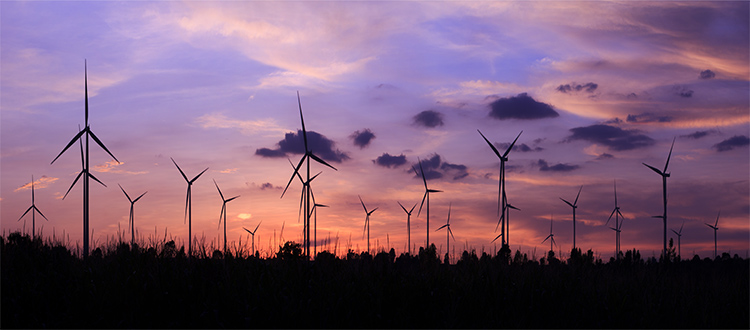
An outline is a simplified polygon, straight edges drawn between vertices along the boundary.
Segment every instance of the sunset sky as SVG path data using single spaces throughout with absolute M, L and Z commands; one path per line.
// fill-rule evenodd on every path
M 613 182 L 617 180 L 618 204 L 626 218 L 622 226 L 622 250 L 638 248 L 644 257 L 659 256 L 662 244 L 662 206 L 662 178 L 641 163 L 663 169 L 672 141 L 676 138 L 668 172 L 669 229 L 682 230 L 682 257 L 713 256 L 713 225 L 719 212 L 718 249 L 746 257 L 750 248 L 750 3 L 738 2 L 295 2 L 0 2 L 0 7 L 0 214 L 3 233 L 31 228 L 31 215 L 16 221 L 31 204 L 31 175 L 35 180 L 36 205 L 50 221 L 37 217 L 37 230 L 44 226 L 43 236 L 69 234 L 73 243 L 82 239 L 82 185 L 78 182 L 65 200 L 61 199 L 81 169 L 77 144 L 50 165 L 84 122 L 84 63 L 87 59 L 90 127 L 121 163 L 92 143 L 90 152 L 92 173 L 108 187 L 91 182 L 91 231 L 97 244 L 127 227 L 129 204 L 118 183 L 133 197 L 149 191 L 135 206 L 135 224 L 142 237 L 167 234 L 185 242 L 189 227 L 183 223 L 186 184 L 170 157 L 192 178 L 208 166 L 209 170 L 193 184 L 193 233 L 209 242 L 219 238 L 218 222 L 222 204 L 212 178 L 227 196 L 242 196 L 228 204 L 228 240 L 249 240 L 245 228 L 253 229 L 261 221 L 255 245 L 267 252 L 285 222 L 284 239 L 302 242 L 302 223 L 297 221 L 301 184 L 295 179 L 282 200 L 280 194 L 293 172 L 287 158 L 296 164 L 302 155 L 297 97 L 299 92 L 313 151 L 339 170 L 313 164 L 315 200 L 331 207 L 318 211 L 318 240 L 339 238 L 339 253 L 344 252 L 351 236 L 351 249 L 364 250 L 363 228 L 365 216 L 357 195 L 372 209 L 370 236 L 373 246 L 392 247 L 400 254 L 406 246 L 406 215 L 397 202 L 409 207 L 421 201 L 425 186 L 410 168 L 422 158 L 430 188 L 444 191 L 431 195 L 430 238 L 445 254 L 446 232 L 433 230 L 445 224 L 449 203 L 456 250 L 494 251 L 499 161 L 477 130 L 503 150 L 523 130 L 506 166 L 508 202 L 522 210 L 511 212 L 510 247 L 540 257 L 550 245 L 540 243 L 549 233 L 551 216 L 558 249 L 569 252 L 572 245 L 572 209 L 559 199 L 573 200 L 582 184 L 576 217 L 577 245 L 608 260 L 615 250 L 615 233 L 604 225 L 614 206 Z M 415 209 L 411 227 L 413 245 L 425 245 L 425 209 L 418 218 Z

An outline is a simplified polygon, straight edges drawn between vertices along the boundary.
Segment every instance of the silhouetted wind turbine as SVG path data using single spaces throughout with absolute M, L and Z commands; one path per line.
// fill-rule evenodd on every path
M 311 196 L 313 196 L 313 207 L 311 211 L 314 215 L 314 221 L 313 230 L 314 234 L 313 238 L 314 244 L 313 243 L 314 250 L 313 252 L 314 256 L 317 256 L 317 208 L 320 207 L 329 207 L 328 205 L 320 204 L 315 202 L 314 196 L 311 189 Z
M 618 206 L 616 190 L 616 179 L 614 182 L 614 190 L 615 204 L 614 208 L 605 224 L 605 227 L 614 215 L 615 217 L 615 228 L 608 227 L 616 231 L 616 258 L 620 259 L 619 258 L 620 246 L 621 222 L 619 218 L 620 217 L 624 218 L 620 211 L 620 207 Z
M 706 224 L 706 225 L 714 230 L 715 249 L 714 254 L 714 259 L 716 259 L 717 255 L 717 232 L 719 228 L 718 227 L 718 223 L 720 212 L 717 215 L 716 221 L 714 226 L 713 224 L 713 226 L 707 223 Z
M 225 199 L 218 185 L 215 180 L 213 180 L 223 202 L 219 220 L 219 225 L 221 225 L 222 221 L 222 217 L 223 215 L 224 229 L 224 254 L 228 253 L 227 252 L 227 248 L 226 227 L 226 215 L 227 213 L 226 208 L 226 204 L 231 201 L 241 196 L 238 196 L 240 195 L 227 199 Z
M 667 170 L 676 137 L 674 139 L 667 158 L 664 169 L 663 171 L 644 163 L 643 164 L 658 174 L 662 177 L 663 187 L 663 216 L 658 216 L 663 219 L 663 247 L 662 256 L 666 258 L 667 244 L 667 178 L 670 177 L 670 173 L 667 173 Z
M 131 204 L 130 209 L 129 216 L 129 220 L 128 224 L 131 230 L 131 247 L 134 243 L 134 205 L 140 198 L 144 196 L 147 192 L 142 193 L 141 195 L 134 199 L 131 199 L 122 186 L 118 184 L 124 194 Z
M 553 218 L 551 215 L 550 233 L 541 243 L 543 243 L 549 239 L 551 240 L 551 246 L 550 250 L 553 251 L 553 244 L 556 245 L 556 243 L 554 239 L 554 235 L 552 231 L 553 223 Z
M 511 150 L 523 131 L 519 132 L 518 136 L 514 140 L 502 155 L 500 153 L 494 145 L 478 130 L 477 130 L 500 160 L 500 175 L 499 180 L 498 203 L 498 214 L 499 216 L 502 208 L 502 215 L 498 222 L 498 225 L 502 224 L 501 232 L 505 235 L 500 235 L 497 237 L 503 236 L 502 245 L 505 245 L 508 236 L 504 218 L 506 213 L 507 201 L 505 193 L 505 164 L 508 160 L 508 155 Z
M 436 229 L 436 232 L 444 228 L 447 228 L 447 232 L 446 236 L 447 242 L 447 253 L 449 256 L 450 252 L 450 247 L 449 245 L 450 239 L 452 236 L 455 242 L 455 238 L 450 227 L 450 221 L 451 205 L 449 202 L 449 210 L 446 224 Z
M 254 237 L 259 227 L 259 226 L 262 222 L 262 220 L 261 220 L 253 231 L 251 231 L 243 227 L 243 229 L 247 231 L 248 233 L 252 235 L 252 252 L 253 256 L 255 254 L 254 243 L 255 237 Z M 283 232 L 283 226 L 282 228 L 282 234 Z
M 408 249 L 409 253 L 411 252 L 410 233 L 410 218 L 411 214 L 416 206 L 416 202 L 414 205 L 411 209 L 407 211 L 407 210 L 399 201 L 398 203 L 407 215 L 407 231 L 408 245 Z
M 25 211 L 19 219 L 18 221 L 19 221 L 30 211 L 32 211 L 32 240 L 34 239 L 35 231 L 35 212 L 38 212 L 44 219 L 48 221 L 48 219 L 43 214 L 35 205 L 35 200 L 34 181 L 33 174 L 32 177 L 32 182 L 31 180 L 32 187 L 31 192 L 32 190 L 32 203 L 30 207 Z
M 88 116 L 89 109 L 88 104 L 87 79 L 87 65 L 85 60 L 85 128 L 79 131 L 60 153 L 55 157 L 51 163 L 52 164 L 67 150 L 71 147 L 77 139 L 85 140 L 85 154 L 84 169 L 82 172 L 86 172 L 86 176 L 83 182 L 83 236 L 83 254 L 84 258 L 88 258 L 89 246 L 89 177 L 93 177 L 89 172 L 89 136 L 116 161 L 120 163 L 116 158 L 93 132 L 90 127 Z
M 684 220 L 683 223 L 681 226 L 679 231 L 674 231 L 676 230 L 670 229 L 677 235 L 678 241 L 678 254 L 681 258 L 681 232 L 684 226 Z
M 572 204 L 566 200 L 561 198 L 560 199 L 567 204 L 572 207 L 573 211 L 573 247 L 575 250 L 576 246 L 576 230 L 575 221 L 576 217 L 577 201 L 580 195 L 581 189 L 582 191 L 582 185 L 576 197 L 576 198 Z
M 426 179 L 422 165 L 421 160 L 418 158 L 421 174 L 424 184 L 425 190 L 418 214 L 421 214 L 421 210 L 426 198 L 427 203 L 426 228 L 427 233 L 426 238 L 426 245 L 425 249 L 429 248 L 430 244 L 429 239 L 429 209 L 430 201 L 429 197 L 430 193 L 437 193 L 443 191 L 431 189 L 428 188 Z M 415 172 L 418 175 L 416 168 L 412 167 Z
M 307 132 L 305 127 L 300 98 L 297 91 L 299 109 L 301 121 L 303 138 L 305 150 L 305 153 L 298 164 L 295 168 L 295 174 L 293 174 L 288 183 L 281 196 L 282 197 L 301 167 L 306 159 L 307 174 L 307 178 L 306 182 L 310 183 L 310 160 L 311 158 L 317 162 L 336 170 L 338 170 L 314 154 L 308 143 Z M 306 233 L 305 252 L 307 257 L 310 258 L 310 242 L 309 238 L 310 224 L 310 211 L 311 207 L 310 202 L 310 187 L 309 184 L 304 188 L 307 192 L 307 197 L 305 200 L 305 209 L 306 219 L 305 223 Z
M 192 256 L 192 211 L 191 188 L 193 183 L 204 173 L 208 170 L 208 167 L 201 172 L 192 179 L 189 179 L 177 164 L 172 157 L 170 158 L 178 169 L 182 176 L 185 180 L 188 186 L 187 187 L 186 200 L 185 215 L 188 220 L 189 229 L 188 250 L 188 254 L 191 258 Z
M 369 231 L 370 228 L 369 223 L 370 215 L 378 209 L 376 206 L 376 208 L 369 211 L 367 209 L 364 203 L 359 195 L 358 196 L 359 198 L 364 210 L 366 213 L 366 217 L 364 226 L 363 235 L 364 237 L 364 231 L 366 231 L 367 235 L 367 250 L 369 254 L 370 252 L 370 245 L 369 236 L 370 238 Z
M 505 199 L 506 203 L 506 212 L 504 213 L 506 224 L 506 235 L 505 240 L 507 245 L 509 245 L 509 227 L 510 209 L 520 210 L 521 209 L 517 208 L 509 203 L 507 203 L 507 199 Z

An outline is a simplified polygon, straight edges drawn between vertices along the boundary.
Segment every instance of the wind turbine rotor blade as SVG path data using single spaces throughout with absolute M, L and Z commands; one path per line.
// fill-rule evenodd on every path
M 546 241 L 552 237 L 551 233 L 550 235 L 549 235 L 539 244 L 542 244 L 546 242 Z
M 684 226 L 684 220 L 680 228 L 680 234 Z
M 427 190 L 423 196 L 422 202 L 421 202 L 420 206 L 417 217 L 418 216 L 421 214 L 421 211 L 423 207 L 425 200 L 428 194 Z
M 520 209 L 510 204 L 507 204 L 507 207 L 513 209 L 521 211 L 520 210 Z
M 91 136 L 97 144 L 109 154 L 113 159 L 119 163 L 121 162 L 108 150 L 108 149 L 98 138 L 90 129 L 88 126 L 84 129 L 84 130 L 88 131 Z
M 555 240 L 553 235 L 551 238 L 551 240 L 554 246 L 556 246 L 557 245 Z
M 298 90 L 297 92 L 298 102 L 302 128 L 303 138 L 305 150 L 307 152 L 309 151 L 307 138 L 303 115 L 302 111 L 301 102 Z
M 220 189 L 218 185 L 215 180 L 213 180 L 222 200 L 223 201 L 225 201 L 223 194 Z
M 497 149 L 482 133 L 478 128 L 477 130 L 479 133 L 491 148 L 496 155 L 500 158 L 502 159 L 503 158 L 500 153 Z
M 430 193 L 436 193 L 443 192 L 442 190 L 428 189 L 427 192 Z
M 18 220 L 19 221 L 31 210 L 35 207 L 33 205 L 29 207 L 22 215 Z
M 72 146 L 73 143 L 83 135 L 84 131 L 80 129 L 79 133 L 74 136 L 74 137 L 66 146 L 53 160 L 50 164 L 52 164 L 71 146 Z
M 229 202 L 238 198 L 239 196 L 240 198 L 239 194 L 238 196 L 235 196 L 231 198 L 226 200 L 225 202 Z
M 311 152 L 307 155 L 316 161 L 337 171 L 337 169 L 320 158 Z
M 397 202 L 404 211 L 405 212 L 408 214 L 409 212 L 410 214 L 410 212 L 406 210 L 406 209 L 401 203 L 397 201 Z
M 674 144 L 676 139 L 676 138 L 677 137 L 673 138 L 673 141 L 671 146 L 670 149 L 667 160 L 666 159 L 665 167 L 663 173 L 666 173 L 667 171 L 668 166 L 671 156 L 671 152 L 672 154 Z
M 224 216 L 226 209 L 226 203 L 224 203 L 221 210 L 219 220 L 217 227 L 217 229 L 219 229 L 221 225 L 222 217 Z
M 362 206 L 366 213 L 368 213 L 368 210 L 367 210 L 365 205 L 361 198 L 362 197 L 358 195 L 358 197 L 360 201 Z
M 572 204 L 566 200 L 561 198 L 560 199 L 567 204 L 572 207 L 574 207 L 574 204 Z
M 715 224 L 715 227 L 718 228 L 718 222 L 720 214 L 720 210 L 719 213 L 718 212 Z
M 609 224 L 608 223 L 618 210 L 617 209 L 613 209 L 613 210 L 608 219 L 606 223 L 605 222 L 605 226 Z
M 49 221 L 45 215 L 44 217 L 44 215 L 37 207 L 32 205 L 35 211 L 36 210 L 45 220 Z
M 673 229 L 669 229 L 677 235 L 680 236 L 682 235 Z
M 190 201 L 191 185 L 188 185 L 186 196 L 186 200 L 184 216 L 184 224 L 186 223 L 187 219 L 188 209 L 188 205 Z
M 147 191 L 145 192 L 139 196 L 134 200 L 131 202 L 134 203 L 136 202 L 147 193 Z
M 105 187 L 107 187 L 106 184 L 105 184 L 97 178 L 94 175 L 87 171 L 86 174 L 97 182 L 104 186 Z
M 620 214 L 618 215 L 624 219 L 625 218 L 623 214 L 620 212 L 619 207 L 617 210 L 617 214 Z
M 493 243 L 499 238 L 504 235 L 503 234 L 502 232 L 501 234 L 500 234 L 494 238 L 491 242 L 492 243 Z
M 247 229 L 248 228 L 242 227 L 244 230 L 252 235 L 254 235 L 254 233 Z
M 573 204 L 574 206 L 577 205 L 577 201 L 580 195 L 582 189 L 582 185 L 579 189 L 579 191 Z
M 195 182 L 200 176 L 206 172 L 209 168 L 208 167 L 205 169 L 192 179 L 190 182 L 191 183 Z
M 310 179 L 308 183 L 308 184 L 310 183 L 321 174 L 322 174 L 322 170 L 321 172 L 319 172 L 312 177 Z
M 81 175 L 85 173 L 84 171 L 81 171 L 76 177 L 73 182 L 69 188 L 66 192 L 62 199 L 64 200 L 65 198 L 71 190 L 75 184 L 81 176 Z
M 254 235 L 257 231 L 259 227 L 262 222 L 262 220 L 261 220 L 253 231 L 252 234 Z
M 294 172 L 290 178 L 288 183 L 282 193 L 280 198 L 282 198 L 289 187 L 295 176 L 295 175 L 299 177 L 303 184 L 304 186 L 304 182 L 298 172 L 299 168 L 302 166 L 304 161 L 307 156 L 308 155 L 304 155 L 301 159 L 296 168 L 292 165 L 294 168 Z M 291 160 L 290 163 L 291 165 Z
M 170 157 L 170 158 L 178 169 L 181 174 L 187 183 L 189 180 L 185 174 L 181 169 L 174 160 L 174 159 Z
M 407 212 L 410 216 L 416 206 L 417 204 L 415 203 L 413 207 Z
M 614 182 L 614 192 L 615 202 L 615 206 L 616 208 L 618 204 L 617 200 L 616 185 L 616 179 Z
M 507 149 L 503 155 L 503 158 L 506 159 L 507 159 L 507 156 L 513 147 L 523 131 L 521 131 L 515 139 Z
M 450 226 L 447 224 L 444 225 L 435 230 L 436 232 L 444 228 Z
M 664 173 L 660 170 L 654 167 L 644 163 L 641 163 L 646 166 L 655 172 L 662 176 L 664 176 Z
M 448 231 L 453 239 L 455 242 L 456 240 L 454 236 L 450 227 L 448 227 Z
M 125 195 L 128 200 L 132 203 L 133 203 L 133 201 L 126 192 L 120 184 L 118 182 L 118 186 L 120 187 L 122 191 Z
M 370 211 L 369 214 L 371 214 L 375 212 L 378 208 L 377 206 L 376 208 Z
M 423 180 L 424 184 L 426 190 L 429 191 L 429 188 L 428 190 L 426 179 L 422 165 L 422 164 L 421 160 L 418 159 L 419 164 L 421 173 L 421 176 Z
M 496 226 L 495 232 L 497 231 L 500 225 L 504 218 L 506 211 L 505 213 L 505 209 L 503 209 L 503 210 Z

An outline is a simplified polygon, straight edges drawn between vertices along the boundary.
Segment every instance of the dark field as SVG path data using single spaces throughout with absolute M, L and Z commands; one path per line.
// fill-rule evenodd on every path
M 306 262 L 294 244 L 287 243 L 274 258 L 204 256 L 190 260 L 169 241 L 158 247 L 133 249 L 124 243 L 95 252 L 86 261 L 74 256 L 66 247 L 15 233 L 0 238 L 2 252 L 2 328 L 336 328 L 343 327 L 366 328 L 750 328 L 750 265 L 747 259 L 726 255 L 715 260 L 666 261 L 642 260 L 636 251 L 629 251 L 623 260 L 604 263 L 588 254 L 573 253 L 570 260 L 529 260 L 504 248 L 497 256 L 465 254 L 455 265 L 445 265 L 430 248 L 418 256 L 398 256 L 383 252 L 373 256 L 350 253 L 345 260 L 321 252 L 315 262 Z

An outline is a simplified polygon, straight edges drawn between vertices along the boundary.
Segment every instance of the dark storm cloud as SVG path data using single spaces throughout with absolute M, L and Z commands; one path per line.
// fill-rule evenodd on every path
M 592 93 L 598 88 L 598 84 L 591 82 L 582 85 L 573 83 L 569 84 L 560 85 L 555 89 L 559 92 L 564 93 L 578 92 L 583 91 L 590 93 Z
M 715 77 L 715 73 L 713 71 L 709 70 L 705 70 L 700 72 L 700 79 L 711 79 Z
M 468 169 L 465 165 L 448 163 L 449 162 L 443 162 L 440 155 L 436 154 L 431 157 L 423 160 L 421 160 L 426 180 L 434 179 L 438 179 L 444 176 L 451 176 L 453 180 L 458 180 L 468 176 Z M 420 170 L 419 162 L 417 163 L 412 165 L 417 171 L 419 174 Z M 421 174 L 414 176 L 421 179 Z
M 308 130 L 307 134 L 309 147 L 314 154 L 323 159 L 328 161 L 339 162 L 350 158 L 347 154 L 335 148 L 335 142 L 316 132 Z M 286 133 L 285 138 L 277 143 L 278 149 L 261 148 L 256 150 L 256 155 L 264 157 L 282 157 L 288 154 L 305 154 L 304 141 L 302 135 L 302 131 L 299 130 L 295 133 Z
M 548 162 L 540 158 L 537 163 L 541 171 L 560 172 L 568 172 L 580 168 L 580 165 L 575 165 L 559 163 L 551 166 L 549 166 Z
M 747 136 L 741 135 L 736 135 L 728 139 L 724 140 L 717 144 L 713 146 L 716 150 L 720 152 L 732 150 L 732 149 L 745 146 L 750 145 L 750 140 Z
M 526 120 L 539 119 L 551 117 L 558 117 L 559 115 L 550 105 L 537 101 L 525 93 L 521 93 L 516 96 L 498 99 L 490 104 L 490 108 L 491 108 L 489 116 L 500 120 L 511 119 L 524 119 Z
M 376 158 L 373 162 L 377 165 L 390 168 L 392 167 L 395 168 L 406 164 L 406 157 L 402 154 L 398 156 L 393 156 L 387 153 L 383 153 L 382 155 Z
M 376 136 L 370 129 L 365 129 L 361 131 L 356 131 L 349 136 L 353 140 L 354 144 L 362 149 L 368 146 L 371 142 Z
M 626 121 L 630 123 L 640 123 L 661 122 L 670 122 L 674 119 L 670 116 L 661 116 L 651 113 L 643 113 L 635 115 L 628 114 Z
M 681 137 L 685 138 L 698 139 L 702 138 L 710 134 L 715 133 L 715 131 L 709 131 L 711 130 L 707 131 L 697 131 L 693 133 L 685 135 L 681 135 Z
M 513 146 L 512 151 L 525 152 L 530 152 L 534 151 L 535 152 L 542 151 L 545 149 L 537 146 L 533 148 L 524 143 L 520 143 L 522 144 L 517 144 Z M 502 152 L 504 152 L 510 145 L 510 143 L 495 143 L 496 148 Z
M 429 128 L 433 128 L 439 126 L 444 126 L 443 118 L 443 114 L 439 112 L 432 110 L 426 110 L 421 112 L 413 117 L 413 124 L 419 126 L 424 126 Z
M 600 124 L 596 124 L 588 126 L 570 129 L 572 135 L 567 138 L 566 141 L 579 140 L 584 140 L 605 145 L 611 150 L 620 151 L 646 147 L 654 144 L 654 140 L 646 135 L 642 134 L 637 130 L 624 130 L 618 127 Z

